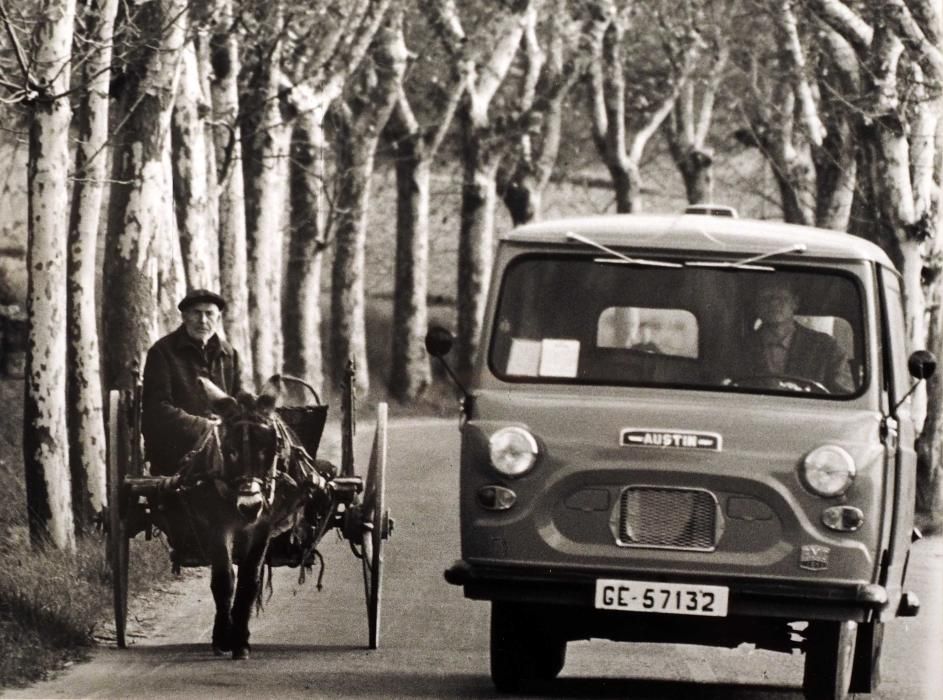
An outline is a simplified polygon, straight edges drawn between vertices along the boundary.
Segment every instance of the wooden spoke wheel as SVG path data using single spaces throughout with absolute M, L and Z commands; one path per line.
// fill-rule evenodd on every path
M 126 648 L 126 630 L 128 595 L 129 540 L 127 522 L 127 505 L 125 501 L 126 453 L 129 442 L 126 406 L 120 391 L 112 389 L 109 393 L 108 411 L 107 478 L 108 514 L 108 551 L 112 572 L 116 637 L 118 648 Z
M 379 647 L 383 562 L 383 543 L 390 535 L 390 519 L 385 503 L 385 474 L 387 454 L 387 420 L 388 408 L 386 403 L 380 403 L 377 408 L 377 420 L 371 455 L 366 477 L 361 505 L 361 560 L 368 615 L 369 639 L 369 649 L 375 649 Z

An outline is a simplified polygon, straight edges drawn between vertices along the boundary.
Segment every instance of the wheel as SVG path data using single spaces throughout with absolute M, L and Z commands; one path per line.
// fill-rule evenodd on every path
M 493 683 L 498 691 L 512 693 L 527 690 L 535 682 L 553 680 L 565 666 L 567 640 L 563 635 L 546 624 L 546 619 L 553 619 L 552 615 L 541 614 L 539 610 L 524 605 L 494 600 L 492 604 L 490 635 L 490 668 Z
M 126 632 L 128 588 L 129 540 L 127 531 L 126 508 L 123 497 L 125 473 L 124 457 L 126 456 L 127 436 L 127 425 L 123 411 L 124 405 L 121 394 L 117 389 L 109 392 L 108 413 L 108 440 L 107 444 L 108 514 L 109 521 L 108 544 L 109 557 L 112 570 L 116 639 L 119 648 L 126 648 Z
M 880 661 L 883 641 L 884 623 L 874 621 L 858 625 L 856 644 L 851 679 L 850 692 L 855 693 L 871 693 L 878 689 L 881 678 Z
M 362 541 L 361 558 L 365 595 L 367 604 L 369 636 L 369 649 L 377 649 L 379 645 L 383 562 L 383 541 L 389 537 L 390 521 L 385 504 L 385 474 L 387 454 L 387 419 L 388 407 L 386 403 L 379 403 L 377 409 L 377 419 L 372 450 L 365 482 L 361 507 Z
M 803 693 L 808 700 L 843 700 L 847 698 L 850 687 L 857 634 L 857 623 L 849 621 L 837 622 L 810 622 L 806 634 L 806 653 L 803 682 Z

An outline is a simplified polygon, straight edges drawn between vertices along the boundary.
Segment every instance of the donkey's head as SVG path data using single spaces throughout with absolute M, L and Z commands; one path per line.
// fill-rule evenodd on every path
M 250 523 L 256 521 L 264 510 L 270 507 L 274 496 L 275 480 L 282 448 L 275 410 L 282 393 L 282 383 L 277 374 L 267 382 L 258 396 L 243 392 L 235 397 L 229 396 L 210 381 L 201 377 L 200 381 L 209 398 L 214 411 L 220 416 L 219 437 L 223 467 L 223 479 L 236 495 L 236 509 Z

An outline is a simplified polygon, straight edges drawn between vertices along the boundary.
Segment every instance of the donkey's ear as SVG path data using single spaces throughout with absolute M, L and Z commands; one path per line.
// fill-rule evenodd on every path
M 223 395 L 223 397 L 212 402 L 214 412 L 224 419 L 230 418 L 238 413 L 239 405 L 236 399 L 230 396 Z
M 268 412 L 274 409 L 279 403 L 282 397 L 284 389 L 283 381 L 280 375 L 276 374 L 271 377 L 264 385 L 257 399 L 257 408 L 264 412 Z
M 238 407 L 236 400 L 221 389 L 212 381 L 203 377 L 198 377 L 197 380 L 205 393 L 214 412 L 224 417 L 232 414 Z
M 212 381 L 204 377 L 198 377 L 197 381 L 202 388 L 211 404 L 226 398 L 231 398 L 228 394 Z

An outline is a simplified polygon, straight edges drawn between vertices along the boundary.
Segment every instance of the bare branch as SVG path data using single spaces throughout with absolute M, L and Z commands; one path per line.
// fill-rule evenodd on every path
M 799 103 L 800 112 L 811 142 L 817 146 L 821 145 L 825 137 L 825 128 L 819 117 L 818 110 L 809 82 L 805 74 L 806 66 L 804 52 L 799 35 L 796 17 L 793 11 L 793 0 L 778 0 L 774 9 L 778 40 L 783 63 Z
M 917 50 L 921 58 L 925 58 L 928 63 L 932 66 L 938 80 L 943 79 L 943 54 L 938 46 L 929 40 L 903 0 L 884 0 L 885 4 L 884 8 L 886 15 L 892 21 L 892 25 L 903 40 L 913 48 Z
M 866 53 L 873 39 L 873 28 L 856 13 L 840 0 L 806 0 L 807 7 L 848 41 L 859 53 Z

